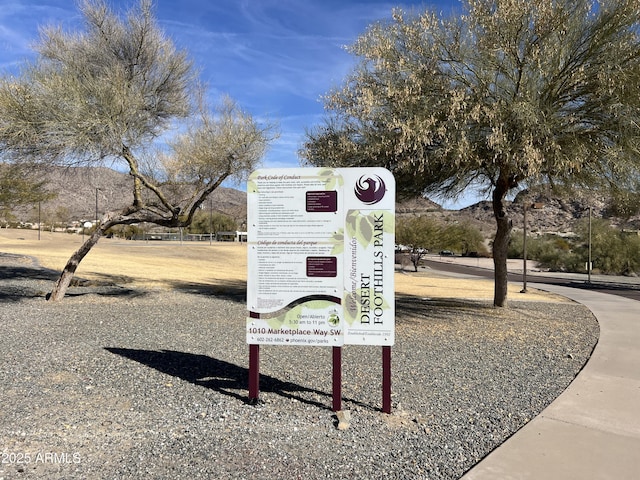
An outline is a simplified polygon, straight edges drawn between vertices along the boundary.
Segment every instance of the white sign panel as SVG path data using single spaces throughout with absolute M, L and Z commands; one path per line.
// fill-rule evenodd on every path
M 384 169 L 365 169 L 357 168 L 340 170 L 344 179 L 343 200 L 345 208 L 344 213 L 345 218 L 344 259 L 345 268 L 343 306 L 345 344 L 378 345 L 393 345 L 395 328 L 394 272 L 395 238 L 395 181 L 390 172 Z
M 315 168 L 265 169 L 254 172 L 248 181 L 248 244 L 247 343 L 254 344 L 325 345 L 338 346 L 343 344 L 392 345 L 394 341 L 394 264 L 395 182 L 389 171 L 377 168 L 329 169 Z

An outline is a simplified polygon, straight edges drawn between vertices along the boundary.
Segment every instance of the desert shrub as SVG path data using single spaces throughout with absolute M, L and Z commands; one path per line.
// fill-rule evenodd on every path
M 236 231 L 238 228 L 236 221 L 231 217 L 219 212 L 212 212 L 205 210 L 201 210 L 196 213 L 192 222 L 188 229 L 189 233 L 198 234 L 203 234 L 214 233 L 224 231 Z
M 589 235 L 588 221 L 583 220 L 575 226 L 576 236 L 571 238 L 564 238 L 553 235 L 547 235 L 540 237 L 527 237 L 527 258 L 538 262 L 541 268 L 557 271 L 578 272 L 583 273 L 587 271 L 587 263 L 589 256 L 589 244 L 591 244 L 592 272 L 614 275 L 632 275 L 640 273 L 640 236 L 633 234 L 626 233 L 610 226 L 608 222 L 602 219 L 593 219 L 591 227 L 591 235 Z M 509 258 L 522 258 L 523 248 L 523 242 L 522 235 L 514 235 L 509 246 Z
M 144 231 L 143 229 L 137 226 L 131 225 L 119 225 L 112 227 L 105 232 L 105 236 L 115 236 L 120 238 L 131 239 L 143 235 Z

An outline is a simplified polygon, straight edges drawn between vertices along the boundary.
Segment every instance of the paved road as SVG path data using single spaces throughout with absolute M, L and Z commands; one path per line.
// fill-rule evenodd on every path
M 552 273 L 530 272 L 527 275 L 527 284 L 534 282 L 565 286 L 584 289 L 621 296 L 627 298 L 640 301 L 640 279 L 636 278 L 598 275 L 592 275 L 591 283 L 587 283 L 587 274 L 560 274 L 556 276 Z M 466 263 L 461 263 L 462 259 L 435 260 L 427 258 L 422 262 L 426 267 L 446 272 L 468 275 L 475 275 L 488 278 L 494 278 L 493 267 L 469 265 L 474 261 L 468 258 Z M 508 273 L 508 281 L 523 283 L 523 276 L 521 271 L 517 273 L 513 272 Z

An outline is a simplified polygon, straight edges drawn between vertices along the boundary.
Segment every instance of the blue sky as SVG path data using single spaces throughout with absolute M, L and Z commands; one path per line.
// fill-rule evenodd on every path
M 303 142 L 305 129 L 321 122 L 324 113 L 321 96 L 342 82 L 356 60 L 344 50 L 374 21 L 390 18 L 392 8 L 398 6 L 409 11 L 429 8 L 447 13 L 461 8 L 459 0 L 397 1 L 277 0 L 155 0 L 156 16 L 161 27 L 179 47 L 187 50 L 201 71 L 201 78 L 208 84 L 212 98 L 229 95 L 257 119 L 267 118 L 279 124 L 281 136 L 264 159 L 264 167 L 299 167 L 297 152 Z M 48 24 L 62 25 L 66 30 L 78 27 L 79 14 L 74 0 L 0 0 L 0 72 L 14 72 L 19 62 L 34 55 L 30 47 L 37 38 L 38 26 Z M 117 10 L 126 10 L 132 1 L 106 0 Z M 472 198 L 445 204 L 446 208 L 458 208 L 476 200 Z

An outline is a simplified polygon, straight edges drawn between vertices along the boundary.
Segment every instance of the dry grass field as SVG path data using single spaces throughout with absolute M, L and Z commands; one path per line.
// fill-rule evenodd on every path
M 247 261 L 246 244 L 226 242 L 195 242 L 133 241 L 102 238 L 81 263 L 75 276 L 95 281 L 106 281 L 146 288 L 169 288 L 177 283 L 188 284 L 211 285 L 213 289 L 228 286 L 240 286 L 246 283 Z M 26 230 L 0 229 L 0 252 L 34 257 L 42 267 L 60 271 L 73 252 L 80 247 L 83 237 L 79 235 L 45 232 L 41 232 L 38 240 L 38 231 Z M 427 270 L 416 273 L 407 271 L 395 273 L 396 294 L 435 298 L 462 298 L 491 300 L 493 296 L 493 280 L 456 278 Z M 559 297 L 530 289 L 526 301 L 563 301 Z M 509 299 L 518 299 L 521 285 L 509 285 Z

